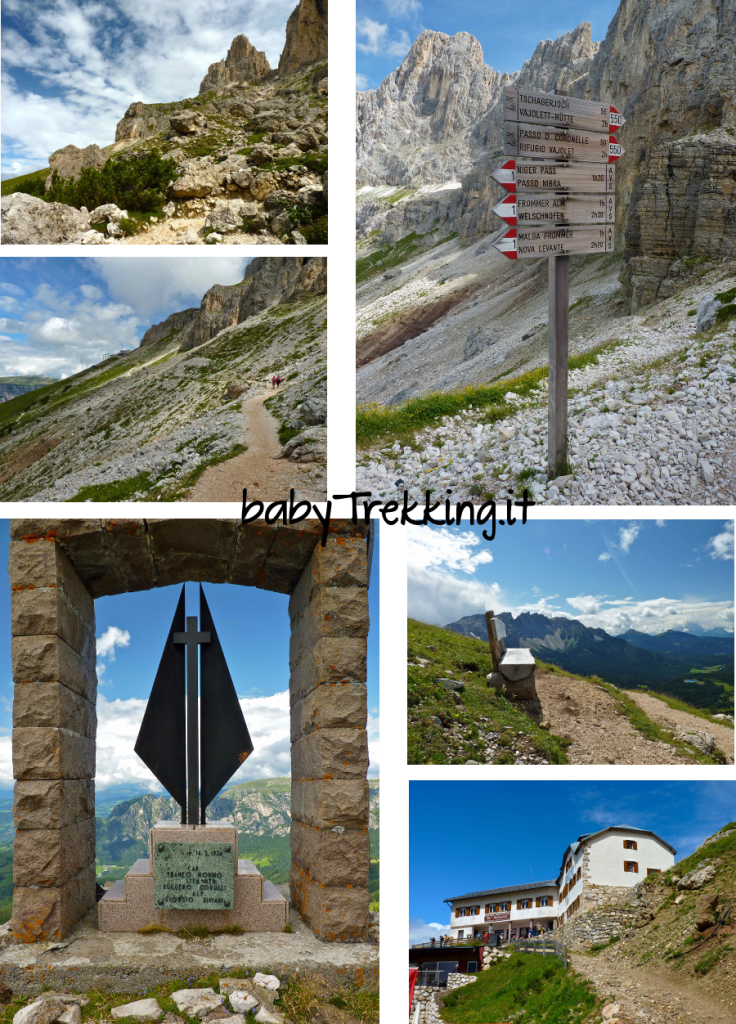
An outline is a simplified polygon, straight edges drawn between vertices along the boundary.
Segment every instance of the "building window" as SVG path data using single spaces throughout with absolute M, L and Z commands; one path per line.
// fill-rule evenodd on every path
M 637 842 L 633 840 L 624 840 L 623 845 L 624 849 L 637 850 Z
M 529 909 L 532 905 L 532 901 L 529 899 L 522 899 L 517 902 L 517 909 Z
M 464 939 L 464 930 L 462 929 L 460 929 L 458 933 L 458 938 L 462 939 L 463 937 Z
M 647 870 L 647 875 L 657 875 L 661 874 L 661 869 L 657 869 L 649 868 Z
M 478 965 L 476 961 L 467 961 L 466 972 L 468 974 L 477 972 Z
M 577 871 L 576 878 L 579 881 L 581 879 L 582 871 L 580 867 L 579 867 Z
M 538 904 L 543 907 L 551 906 L 550 897 L 544 896 L 539 899 Z
M 624 861 L 624 868 L 625 872 L 638 873 L 638 863 L 631 861 Z

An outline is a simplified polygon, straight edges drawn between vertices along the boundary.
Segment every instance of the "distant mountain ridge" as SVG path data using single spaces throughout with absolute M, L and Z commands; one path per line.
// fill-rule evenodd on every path
M 600 628 L 588 627 L 578 620 L 524 612 L 515 617 L 509 612 L 497 615 L 506 625 L 506 646 L 528 648 L 541 660 L 582 676 L 595 675 L 622 688 L 647 688 L 678 697 L 695 706 L 733 714 L 733 640 L 697 636 L 670 630 L 657 638 L 633 630 L 634 639 L 612 636 Z M 445 628 L 486 642 L 487 634 L 484 615 L 475 614 L 449 624 Z
M 57 379 L 51 377 L 40 375 L 34 376 L 14 376 L 0 377 L 0 402 L 4 402 L 17 396 L 47 385 L 57 383 Z

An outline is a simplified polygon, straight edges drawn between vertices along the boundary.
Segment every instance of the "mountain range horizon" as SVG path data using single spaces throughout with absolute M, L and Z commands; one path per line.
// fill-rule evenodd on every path
M 550 617 L 538 613 L 522 612 L 515 617 L 508 611 L 496 615 L 506 626 L 506 648 L 528 648 L 540 660 L 581 676 L 596 676 L 622 689 L 645 689 L 672 696 L 693 706 L 717 713 L 733 714 L 734 686 L 733 635 L 701 636 L 680 630 L 668 630 L 655 636 L 631 629 L 621 636 L 615 636 L 598 627 L 586 627 L 580 620 L 559 616 Z M 487 636 L 484 614 L 464 617 L 445 626 L 448 630 L 483 641 Z

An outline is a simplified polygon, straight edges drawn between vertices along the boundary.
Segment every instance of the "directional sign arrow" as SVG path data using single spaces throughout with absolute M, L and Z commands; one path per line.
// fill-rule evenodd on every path
M 492 211 L 512 226 L 528 226 L 545 222 L 559 224 L 589 224 L 613 222 L 615 218 L 615 199 L 613 194 L 601 195 L 576 195 L 549 193 L 522 193 L 504 198 Z
M 593 225 L 562 227 L 551 225 L 543 225 L 535 228 L 513 228 L 493 245 L 509 259 L 544 257 L 582 253 L 586 254 L 612 252 L 614 248 L 614 225 L 599 226 Z
M 501 167 L 492 173 L 492 177 L 511 193 L 518 193 L 526 191 L 539 192 L 547 190 L 603 193 L 615 191 L 615 168 L 612 164 L 599 166 L 589 163 L 560 163 L 529 160 L 522 158 L 513 158 L 504 162 Z
M 552 127 L 562 127 L 577 128 L 606 134 L 617 131 L 627 120 L 609 103 L 585 100 L 509 86 L 505 91 L 505 115 L 507 120 L 542 124 Z
M 619 159 L 625 151 L 616 141 L 615 137 L 572 128 L 548 128 L 543 126 L 519 122 L 506 121 L 504 126 L 505 156 L 522 156 L 561 161 L 582 161 L 612 163 Z

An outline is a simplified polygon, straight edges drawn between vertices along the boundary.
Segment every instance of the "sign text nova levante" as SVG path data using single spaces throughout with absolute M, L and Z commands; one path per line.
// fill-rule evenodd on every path
M 615 187 L 614 163 L 625 153 L 614 134 L 626 121 L 610 102 L 582 100 L 559 94 L 542 93 L 513 86 L 506 89 L 504 134 L 506 162 L 491 175 L 511 194 L 494 207 L 494 212 L 513 227 L 493 245 L 509 259 L 549 257 L 549 281 L 548 474 L 551 479 L 562 473 L 567 462 L 567 387 L 569 336 L 569 254 L 604 254 L 614 251 Z

